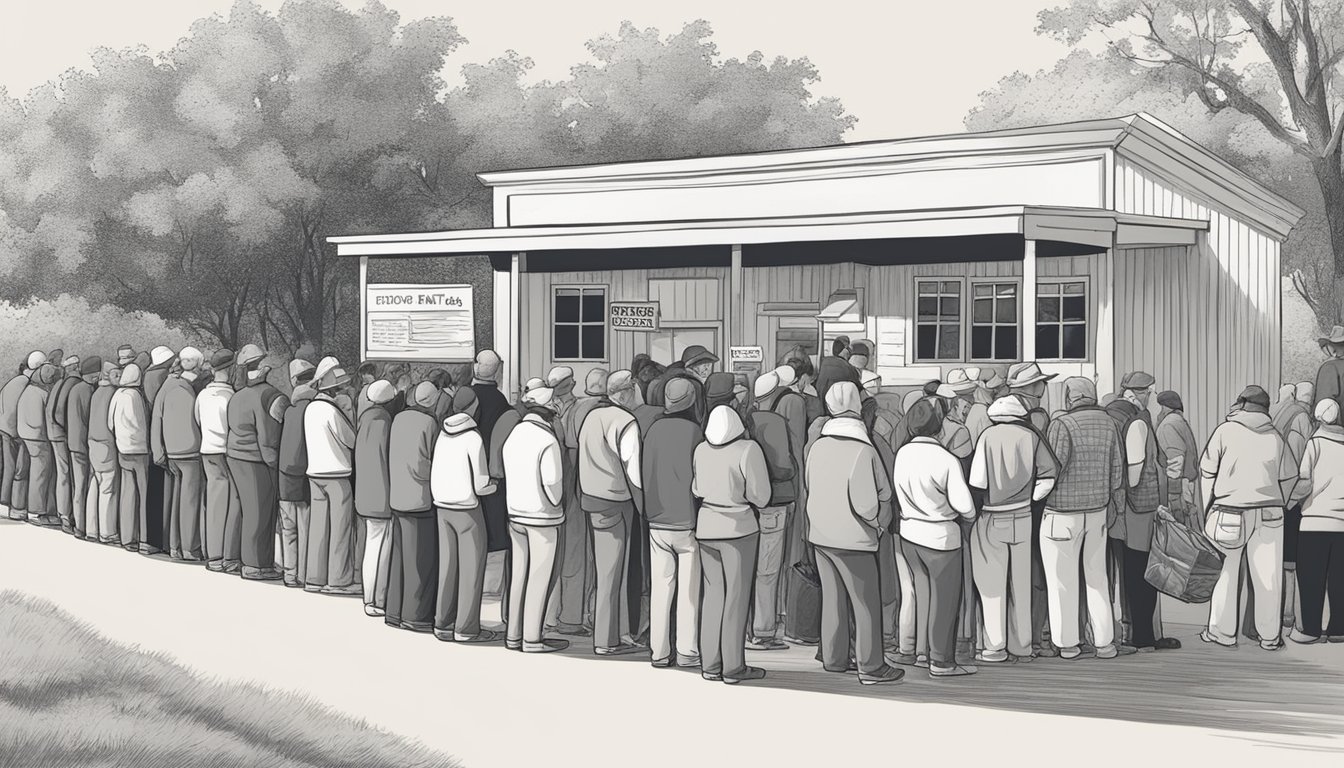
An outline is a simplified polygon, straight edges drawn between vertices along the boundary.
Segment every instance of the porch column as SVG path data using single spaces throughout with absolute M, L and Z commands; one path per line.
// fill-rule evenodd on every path
M 744 337 L 743 326 L 745 318 L 743 312 L 742 245 L 732 245 L 731 250 L 731 260 L 729 280 L 729 302 L 727 324 L 727 336 L 725 347 L 729 347 L 741 344 Z M 723 358 L 727 360 L 728 349 L 721 350 Z
M 360 256 L 359 261 L 359 305 L 360 309 L 359 320 L 359 364 L 367 360 L 367 327 L 368 323 L 367 316 L 368 256 Z
M 507 383 L 502 383 L 504 393 L 509 397 L 511 402 L 516 402 L 515 389 L 521 391 L 522 377 L 522 349 L 523 327 L 521 305 L 521 273 L 525 267 L 526 253 L 516 253 L 512 255 L 510 269 L 510 311 L 511 319 L 510 354 L 506 361 Z
M 518 341 L 520 329 L 519 316 L 520 254 L 512 254 L 509 271 L 499 270 L 493 271 L 493 336 L 492 347 L 504 363 L 499 375 L 499 385 L 506 395 L 511 392 L 517 378 L 520 362 Z
M 1021 360 L 1033 362 L 1036 358 L 1037 285 L 1037 272 L 1036 239 L 1025 239 L 1022 272 L 1022 299 L 1021 303 L 1022 319 L 1022 350 Z
M 1098 259 L 1099 273 L 1095 278 L 1095 300 L 1096 326 L 1093 353 L 1097 388 L 1099 393 L 1114 393 L 1117 382 L 1116 371 L 1115 309 L 1114 290 L 1114 262 L 1116 250 L 1109 247 Z

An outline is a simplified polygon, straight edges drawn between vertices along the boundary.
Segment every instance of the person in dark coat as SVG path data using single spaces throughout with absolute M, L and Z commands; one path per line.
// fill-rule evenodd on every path
M 203 482 L 203 466 L 201 460 L 201 429 L 194 416 L 196 392 L 192 383 L 203 357 L 196 348 L 186 347 L 180 353 L 181 373 L 169 377 L 160 387 L 151 414 L 151 454 L 155 463 L 168 469 L 171 480 L 166 486 L 169 517 L 167 521 L 166 542 L 172 558 L 198 562 L 204 558 L 199 524 Z
M 242 578 L 252 580 L 279 580 L 283 576 L 275 567 L 275 549 L 274 540 L 278 515 L 278 466 L 281 431 L 280 419 L 288 407 L 288 398 L 266 380 L 269 369 L 260 366 L 266 354 L 256 345 L 245 345 L 237 357 L 237 367 L 245 369 L 247 385 L 229 400 L 227 408 L 228 429 L 227 454 L 229 472 L 240 503 Z
M 98 381 L 102 374 L 102 359 L 94 355 L 81 360 L 77 376 L 66 394 L 66 399 L 64 423 L 66 428 L 67 444 L 71 457 L 71 481 L 72 515 L 75 534 L 82 539 L 97 540 L 99 526 L 96 511 L 96 503 L 90 504 L 89 488 L 92 476 L 89 454 L 89 433 L 92 398 Z
M 27 500 L 28 521 L 32 523 L 47 526 L 60 526 L 55 500 L 55 485 L 53 452 L 48 436 L 47 404 L 59 379 L 59 368 L 46 362 L 39 367 L 18 400 L 18 437 L 23 441 L 28 455 Z
M 66 405 L 70 389 L 79 381 L 79 356 L 70 355 L 59 362 L 61 369 L 58 374 L 58 380 L 53 387 L 47 403 L 47 422 L 48 439 L 51 444 L 53 460 L 56 510 L 64 532 L 74 535 L 73 496 L 71 458 L 66 437 Z
M 354 455 L 355 511 L 365 529 L 365 551 L 361 566 L 365 615 L 376 617 L 385 615 L 390 559 L 393 550 L 387 535 L 391 522 L 390 439 L 393 417 L 386 407 L 396 395 L 391 382 L 381 380 L 373 383 L 366 392 L 371 405 L 363 411 L 358 420 Z
M 278 477 L 278 491 L 282 546 L 282 567 L 285 586 L 295 588 L 301 588 L 306 581 L 311 495 L 307 472 L 307 457 L 304 427 L 304 414 L 308 405 L 316 395 L 313 379 L 316 367 L 306 360 L 295 359 L 289 365 L 291 387 L 290 404 L 283 419 L 279 454 Z
M 696 388 L 696 410 L 693 414 L 704 424 L 708 412 L 705 399 L 705 385 L 719 358 L 702 346 L 692 345 L 684 349 L 680 360 L 671 364 L 663 373 L 649 384 L 646 401 L 651 405 L 660 406 L 665 405 L 665 388 L 667 383 L 674 378 L 687 378 Z
M 485 444 L 490 446 L 496 421 L 511 408 L 508 400 L 499 389 L 497 377 L 504 361 L 492 350 L 484 350 L 478 354 L 473 369 L 471 388 L 477 395 L 478 409 L 476 420 Z M 511 547 L 508 531 L 507 505 L 505 501 L 505 488 L 501 485 L 498 491 L 482 499 L 487 532 L 487 551 L 508 551 Z
M 701 391 L 696 394 L 703 394 L 705 403 L 703 410 L 703 418 L 707 418 L 707 414 L 720 405 L 727 405 L 740 412 L 736 402 L 735 382 L 732 374 L 724 372 L 715 372 L 708 376 Z
M 1310 404 L 1312 408 L 1323 400 L 1330 399 L 1344 403 L 1344 326 L 1334 326 L 1330 334 L 1317 340 L 1319 347 L 1327 357 L 1318 370 L 1314 390 L 1314 401 Z
M 44 353 L 35 350 L 21 362 L 18 373 L 6 383 L 0 393 L 0 438 L 3 444 L 3 475 L 0 479 L 0 507 L 4 507 L 10 520 L 27 520 L 26 508 L 28 465 L 27 449 L 18 434 L 19 401 L 23 392 L 29 385 L 31 378 L 46 360 Z
M 161 465 L 151 461 L 148 471 L 148 479 L 146 505 L 149 510 L 146 530 L 142 533 L 150 546 L 162 551 L 169 551 L 169 546 L 167 541 L 173 494 L 172 478 L 166 465 Z M 142 382 L 141 387 L 151 414 L 151 430 L 153 425 L 153 412 L 159 391 L 168 378 L 178 356 L 167 346 L 157 346 L 148 353 L 149 364 L 142 368 Z
M 409 407 L 394 416 L 390 430 L 389 477 L 391 488 L 389 500 L 393 519 L 392 544 L 385 621 L 388 625 L 411 631 L 429 633 L 433 631 L 436 611 L 438 562 L 436 521 L 431 484 L 433 447 L 441 427 L 435 416 L 438 392 L 432 383 L 422 382 L 413 392 Z

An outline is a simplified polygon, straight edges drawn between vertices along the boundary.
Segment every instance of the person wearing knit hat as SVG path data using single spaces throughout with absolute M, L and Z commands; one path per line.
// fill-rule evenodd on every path
M 114 439 L 119 470 L 118 526 L 120 543 L 126 550 L 146 554 L 156 554 L 146 539 L 149 512 L 147 494 L 150 459 L 148 442 L 149 434 L 149 418 L 148 407 L 140 388 L 142 372 L 139 366 L 132 363 L 122 367 L 116 391 L 112 396 L 107 417 L 107 423 Z
M 250 580 L 280 580 L 284 577 L 275 560 L 275 536 L 279 511 L 278 484 L 279 449 L 283 431 L 280 420 L 288 410 L 289 399 L 267 380 L 262 365 L 266 353 L 255 345 L 244 345 L 237 357 L 237 367 L 246 372 L 244 385 L 227 402 L 228 435 L 226 445 L 227 465 L 238 499 L 236 527 L 225 522 L 231 539 L 226 546 L 230 548 L 236 535 L 241 577 Z M 349 451 L 353 446 L 353 431 L 345 420 L 328 435 L 307 423 L 314 415 L 311 403 L 305 416 L 310 477 L 338 478 L 343 467 L 348 500 Z
M 391 563 L 392 549 L 389 533 L 392 525 L 390 465 L 390 436 L 394 416 L 388 407 L 396 395 L 395 385 L 386 380 L 376 380 L 364 388 L 370 404 L 358 417 L 353 458 L 353 477 L 354 511 L 363 530 L 365 543 L 360 565 L 364 614 L 373 617 L 385 616 Z
M 972 576 L 981 600 L 984 623 L 984 651 L 975 658 L 984 663 L 1001 663 L 1016 658 L 1030 658 L 1034 655 L 1031 595 L 1033 503 L 1043 501 L 1054 487 L 1058 469 L 1046 441 L 1030 424 L 1027 405 L 1017 394 L 997 399 L 986 411 L 992 423 L 982 434 L 972 460 L 969 485 L 984 491 L 985 499 L 971 533 Z
M 1270 397 L 1261 387 L 1252 385 L 1243 390 L 1225 421 L 1214 430 L 1200 458 L 1201 494 L 1209 511 L 1204 530 L 1209 539 L 1225 556 L 1223 567 L 1209 603 L 1209 624 L 1199 637 L 1202 641 L 1227 646 L 1236 646 L 1242 559 L 1250 572 L 1249 593 L 1254 596 L 1254 627 L 1261 648 L 1272 651 L 1281 647 L 1283 532 L 1285 507 L 1297 480 L 1298 468 L 1291 451 L 1269 418 Z
M 47 361 L 38 368 L 18 399 L 17 435 L 23 442 L 28 456 L 28 468 L 26 488 L 27 495 L 26 502 L 29 522 L 46 526 L 61 525 L 57 510 L 55 479 L 55 460 L 51 443 L 48 438 L 49 421 L 47 412 L 53 389 L 58 386 L 60 369 Z
M 858 386 L 850 380 L 832 384 L 823 395 L 829 417 L 808 451 L 805 464 L 807 535 L 815 550 L 822 597 L 821 656 L 824 669 L 842 674 L 850 668 L 851 618 L 853 622 L 853 648 L 860 683 L 866 685 L 898 681 L 905 673 L 889 665 L 883 657 L 881 571 L 878 556 L 880 540 L 891 524 L 891 488 L 889 475 L 860 417 L 862 408 Z
M 117 363 L 118 367 L 123 367 L 131 363 L 135 360 L 136 354 L 134 348 L 128 344 L 122 344 L 117 351 Z
M 201 498 L 204 481 L 204 471 L 201 455 L 202 431 L 195 418 L 197 392 L 193 381 L 201 356 L 197 350 L 187 347 L 179 358 L 183 371 L 168 376 L 160 386 L 158 395 L 151 405 L 150 434 L 151 456 L 156 466 L 167 469 L 167 481 L 164 485 L 163 545 L 173 559 L 198 561 L 204 558 L 201 532 L 199 527 Z M 172 359 L 172 352 L 165 347 L 154 350 L 162 361 L 165 353 Z
M 408 407 L 394 416 L 389 437 L 389 502 L 393 520 L 392 547 L 385 624 L 410 631 L 432 633 L 436 619 L 438 573 L 436 559 L 438 536 L 431 484 L 433 447 L 442 426 L 435 413 L 438 391 L 431 382 L 421 382 L 410 394 Z
M 763 450 L 769 470 L 771 489 L 769 504 L 758 509 L 759 532 L 757 565 L 754 582 L 752 621 L 748 632 L 747 648 L 753 650 L 783 650 L 788 647 L 778 636 L 781 607 L 778 603 L 780 575 L 786 549 L 788 516 L 793 504 L 798 498 L 801 479 L 789 423 L 785 416 L 775 410 L 778 399 L 789 393 L 776 372 L 766 372 L 758 377 L 754 384 L 754 407 L 749 413 L 749 424 L 753 437 Z
M 281 541 L 280 566 L 284 584 L 292 588 L 302 588 L 306 577 L 311 504 L 311 487 L 307 477 L 307 457 L 304 430 L 304 421 L 307 408 L 317 393 L 313 380 L 315 366 L 309 361 L 300 358 L 291 361 L 287 369 L 291 392 L 281 425 L 281 433 L 278 457 L 278 480 L 277 491 Z M 179 354 L 185 361 L 187 349 Z
M 102 362 L 100 357 L 92 356 L 81 360 L 68 393 L 65 408 L 65 422 L 68 448 L 71 460 L 71 482 L 72 520 L 74 531 L 78 538 L 97 541 L 99 529 L 96 504 L 89 504 L 89 488 L 92 477 L 92 470 L 89 458 L 89 420 L 93 394 L 102 373 Z
M 1157 398 L 1160 409 L 1155 421 L 1158 445 L 1167 459 L 1168 489 L 1168 506 L 1173 515 L 1196 531 L 1201 529 L 1204 521 L 1204 508 L 1199 502 L 1199 447 L 1184 411 L 1184 405 L 1178 393 L 1168 390 L 1160 393 Z

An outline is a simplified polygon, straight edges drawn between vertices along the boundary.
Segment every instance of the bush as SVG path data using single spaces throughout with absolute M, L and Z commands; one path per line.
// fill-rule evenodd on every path
M 139 352 L 162 344 L 178 350 L 187 345 L 197 346 L 208 356 L 214 345 L 169 324 L 155 314 L 144 312 L 128 312 L 109 305 L 94 306 L 86 299 L 63 294 L 53 300 L 35 300 L 25 303 L 0 302 L 0 380 L 7 380 L 29 353 L 35 350 L 46 352 L 59 348 L 69 354 L 102 356 L 104 360 L 115 361 L 117 348 L 128 343 Z

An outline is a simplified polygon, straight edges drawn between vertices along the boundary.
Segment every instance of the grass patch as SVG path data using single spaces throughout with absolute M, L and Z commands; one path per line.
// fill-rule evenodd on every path
M 111 641 L 49 602 L 6 590 L 0 593 L 0 765 L 51 768 L 107 766 L 220 768 L 264 766 L 268 768 L 358 768 L 456 766 L 460 764 L 411 740 L 387 732 L 300 695 L 274 691 L 258 685 L 210 682 L 160 654 L 147 653 Z

